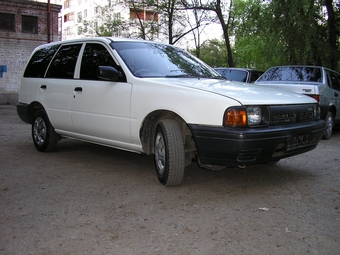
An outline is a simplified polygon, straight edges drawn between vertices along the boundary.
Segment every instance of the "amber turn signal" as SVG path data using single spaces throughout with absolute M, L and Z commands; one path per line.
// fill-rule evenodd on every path
M 246 126 L 247 124 L 247 113 L 245 109 L 229 109 L 225 115 L 225 125 L 230 126 Z

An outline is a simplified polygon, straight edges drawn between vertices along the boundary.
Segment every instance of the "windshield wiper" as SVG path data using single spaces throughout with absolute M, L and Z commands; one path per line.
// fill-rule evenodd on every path
M 178 75 L 167 75 L 164 77 L 169 78 L 199 78 L 188 74 L 180 74 Z

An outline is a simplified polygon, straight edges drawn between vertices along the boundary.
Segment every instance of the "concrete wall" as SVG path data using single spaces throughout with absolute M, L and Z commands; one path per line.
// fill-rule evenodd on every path
M 30 55 L 36 46 L 49 42 L 50 41 L 58 41 L 58 14 L 62 6 L 53 4 L 49 6 L 45 3 L 25 0 L 0 0 L 0 13 L 7 13 L 15 15 L 15 31 L 10 31 L 0 30 L 0 104 L 16 104 L 20 78 Z M 38 17 L 38 34 L 24 33 L 21 32 L 22 24 L 21 19 L 21 15 L 25 15 Z M 50 17 L 50 29 L 48 29 L 48 17 Z

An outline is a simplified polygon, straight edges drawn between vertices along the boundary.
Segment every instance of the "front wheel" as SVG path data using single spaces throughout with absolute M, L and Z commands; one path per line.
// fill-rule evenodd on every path
M 328 112 L 325 119 L 326 123 L 326 128 L 324 136 L 323 134 L 323 139 L 328 140 L 331 138 L 332 134 L 333 127 L 334 123 L 333 118 L 333 114 L 330 112 Z
M 49 120 L 45 111 L 43 110 L 39 110 L 35 113 L 32 128 L 32 136 L 34 144 L 37 150 L 44 152 L 52 151 L 56 148 L 59 138 L 58 134 L 54 131 L 54 129 Z
M 159 122 L 159 123 L 156 129 L 154 144 L 155 160 L 156 171 L 159 181 L 163 184 L 167 186 L 172 186 L 179 185 L 182 181 L 184 175 L 185 163 L 185 159 L 184 142 L 180 127 L 176 121 L 171 119 L 167 119 Z

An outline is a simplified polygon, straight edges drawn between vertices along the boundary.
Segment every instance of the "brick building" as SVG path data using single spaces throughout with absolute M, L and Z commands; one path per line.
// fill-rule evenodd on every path
M 0 0 L 0 104 L 16 104 L 17 100 L 17 93 L 21 75 L 31 53 L 35 47 L 45 43 L 59 40 L 58 33 L 58 14 L 63 6 L 54 4 L 45 3 L 27 0 Z

